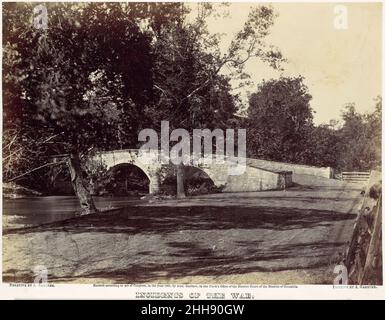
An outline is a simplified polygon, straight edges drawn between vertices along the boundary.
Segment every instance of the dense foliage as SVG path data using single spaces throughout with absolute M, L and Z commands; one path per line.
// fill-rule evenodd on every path
M 364 114 L 358 113 L 353 102 L 345 105 L 341 115 L 341 124 L 334 120 L 327 125 L 323 124 L 316 126 L 313 122 L 313 111 L 310 105 L 311 97 L 302 77 L 294 78 L 283 77 L 276 80 L 263 81 L 258 87 L 256 92 L 250 95 L 249 102 L 247 125 L 248 129 L 248 150 L 249 156 L 263 159 L 305 164 L 319 166 L 329 166 L 339 171 L 364 171 L 372 169 L 380 169 L 381 163 L 381 106 L 382 102 L 379 96 L 375 101 L 375 112 Z

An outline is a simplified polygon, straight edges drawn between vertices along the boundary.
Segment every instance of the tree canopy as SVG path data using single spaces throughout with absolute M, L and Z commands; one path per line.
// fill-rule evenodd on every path
M 283 77 L 276 80 L 263 81 L 258 87 L 258 91 L 250 95 L 248 113 L 249 120 L 248 131 L 248 145 L 250 156 L 280 161 L 304 163 L 306 158 L 308 138 L 313 124 L 313 112 L 310 106 L 311 97 L 304 83 L 303 78 L 293 78 Z
M 328 124 L 314 125 L 313 120 L 313 110 L 310 105 L 311 97 L 305 84 L 305 79 L 301 77 L 294 78 L 280 77 L 282 78 L 262 82 L 254 93 L 250 95 L 247 121 L 248 147 L 249 156 L 271 160 L 321 166 L 329 166 L 339 171 L 364 171 L 380 168 L 381 160 L 381 108 L 382 102 L 380 97 L 376 98 L 374 112 L 365 114 L 357 113 L 354 102 L 345 105 L 341 115 L 342 123 L 334 120 Z

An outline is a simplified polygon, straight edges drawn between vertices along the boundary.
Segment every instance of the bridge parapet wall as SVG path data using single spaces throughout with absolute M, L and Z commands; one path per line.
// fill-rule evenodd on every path
M 248 165 L 243 173 L 238 175 L 231 175 L 230 167 L 234 165 L 234 161 L 229 159 L 222 164 L 217 164 L 214 162 L 210 165 L 200 164 L 199 168 L 208 174 L 216 186 L 223 186 L 223 192 L 248 192 L 268 190 L 282 190 L 292 185 L 292 172 L 285 171 L 275 172 Z
M 291 172 L 273 172 L 266 170 L 249 166 L 247 166 L 245 172 L 241 175 L 228 176 L 228 181 L 225 188 L 224 187 L 224 192 L 250 192 L 254 191 L 275 190 L 282 190 L 291 185 Z
M 271 171 L 292 171 L 294 181 L 296 175 L 312 175 L 329 179 L 333 177 L 333 169 L 329 167 L 319 167 L 303 165 L 271 161 L 265 160 L 247 158 L 247 164 L 250 165 Z

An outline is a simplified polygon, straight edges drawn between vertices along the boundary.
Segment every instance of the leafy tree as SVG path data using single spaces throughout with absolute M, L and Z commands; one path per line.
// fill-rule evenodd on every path
M 305 152 L 306 153 L 305 158 L 306 159 L 305 163 L 311 165 L 317 166 L 326 167 L 338 168 L 340 159 L 340 147 L 342 142 L 341 137 L 337 128 L 332 124 L 324 125 L 315 126 L 311 131 L 307 148 Z
M 157 94 L 153 108 L 156 109 L 157 120 L 168 118 L 172 127 L 183 127 L 189 130 L 198 127 L 212 127 L 231 118 L 236 110 L 236 97 L 230 94 L 231 87 L 229 83 L 230 78 L 222 75 L 221 72 L 226 65 L 232 72 L 231 77 L 241 79 L 247 77 L 244 71 L 245 63 L 252 58 L 258 58 L 269 63 L 272 67 L 277 68 L 283 59 L 281 54 L 278 50 L 267 45 L 264 40 L 273 24 L 276 15 L 271 7 L 263 6 L 257 6 L 250 12 L 249 17 L 244 26 L 235 36 L 227 52 L 222 53 L 220 49 L 220 37 L 217 33 L 213 35 L 208 32 L 206 22 L 208 17 L 216 12 L 216 6 L 208 3 L 198 4 L 198 16 L 191 22 L 187 20 L 188 8 L 184 5 L 172 8 L 178 12 L 173 15 L 179 17 L 174 23 L 166 23 L 154 30 L 154 55 L 155 59 L 154 78 L 154 84 Z
M 382 128 L 382 99 L 379 95 L 375 100 L 375 112 L 366 115 L 367 127 L 367 136 L 370 138 L 366 146 L 365 155 L 369 155 L 368 163 L 368 167 L 371 169 L 381 170 L 381 150 Z
M 306 86 L 304 85 L 302 77 L 295 78 L 285 77 L 275 80 L 264 81 L 258 87 L 258 91 L 250 95 L 248 114 L 249 118 L 248 131 L 248 147 L 250 156 L 254 157 L 287 162 L 305 163 L 307 155 L 308 141 L 313 125 L 313 112 L 309 104 L 311 97 Z
M 365 171 L 375 169 L 380 170 L 381 166 L 381 98 L 377 97 L 375 111 L 371 113 L 361 114 L 356 111 L 355 104 L 351 103 L 347 104 L 342 112 L 342 122 L 340 126 L 336 121 L 331 121 L 330 125 L 321 125 L 313 127 L 309 140 L 309 144 L 306 150 L 306 163 L 318 166 L 329 166 L 334 168 L 338 171 Z
M 152 29 L 154 36 L 154 83 L 155 95 L 154 104 L 148 107 L 147 112 L 158 126 L 161 120 L 169 120 L 172 128 L 184 128 L 190 131 L 195 128 L 222 128 L 227 127 L 237 109 L 238 97 L 231 93 L 230 77 L 241 81 L 248 78 L 244 70 L 245 63 L 252 58 L 260 59 L 268 63 L 274 68 L 279 68 L 279 64 L 283 59 L 281 53 L 277 49 L 267 45 L 265 41 L 276 15 L 271 7 L 265 6 L 256 6 L 250 13 L 248 18 L 243 27 L 235 36 L 226 53 L 220 51 L 220 36 L 216 34 L 210 34 L 207 29 L 206 19 L 216 12 L 216 6 L 209 3 L 198 4 L 198 13 L 196 19 L 192 21 L 187 20 L 188 8 L 184 5 L 162 8 L 173 10 L 174 23 L 164 23 Z M 178 195 L 183 197 L 183 178 L 178 177 Z M 230 76 L 225 76 L 221 73 L 226 66 L 231 72 Z M 183 169 L 178 167 L 178 176 L 183 175 Z
M 380 96 L 376 100 L 376 104 L 375 111 L 370 114 L 361 114 L 356 111 L 355 105 L 351 103 L 346 105 L 345 109 L 342 113 L 343 125 L 339 132 L 341 141 L 339 145 L 340 152 L 338 168 L 342 170 L 353 171 L 367 170 L 379 168 L 381 165 L 381 106 L 382 102 Z
M 47 30 L 35 29 L 30 23 L 33 12 L 33 4 L 3 4 L 5 50 L 12 59 L 6 62 L 4 86 L 7 93 L 4 104 L 6 129 L 14 122 L 22 124 L 32 124 L 32 128 L 45 128 L 44 134 L 55 134 L 56 146 L 60 146 L 61 152 L 70 154 L 69 163 L 72 183 L 80 201 L 83 214 L 97 211 L 82 176 L 81 157 L 91 150 L 99 148 L 107 149 L 131 145 L 137 138 L 136 134 L 139 120 L 145 105 L 151 97 L 152 77 L 151 39 L 132 18 L 132 7 L 126 4 L 114 3 L 106 4 L 82 3 L 48 4 L 49 24 Z M 136 12 L 141 8 L 135 6 Z

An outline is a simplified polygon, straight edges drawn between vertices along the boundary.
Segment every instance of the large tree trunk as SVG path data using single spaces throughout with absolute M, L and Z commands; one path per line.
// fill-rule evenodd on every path
M 177 197 L 178 199 L 182 199 L 186 197 L 185 193 L 184 180 L 184 167 L 183 163 L 179 165 L 177 165 Z
M 81 168 L 79 154 L 77 153 L 72 153 L 68 162 L 70 172 L 71 180 L 75 193 L 79 200 L 81 209 L 81 215 L 91 214 L 98 212 L 94 204 L 93 199 L 88 189 L 85 187 L 82 175 L 82 170 Z

